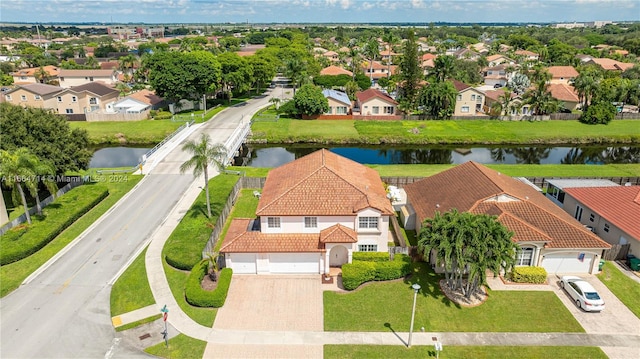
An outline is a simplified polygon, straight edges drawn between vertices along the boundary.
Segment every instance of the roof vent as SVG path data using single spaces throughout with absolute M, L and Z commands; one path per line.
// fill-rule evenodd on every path
M 627 182 L 623 185 L 626 186 L 631 186 L 632 185 L 631 182 Z
M 529 197 L 527 196 L 524 197 L 526 198 L 524 199 L 529 200 Z
M 436 204 L 436 208 L 439 208 L 441 206 L 438 204 Z

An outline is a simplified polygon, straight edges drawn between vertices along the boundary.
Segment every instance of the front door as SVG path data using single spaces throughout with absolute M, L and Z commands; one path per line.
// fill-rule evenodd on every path
M 345 247 L 341 245 L 337 245 L 330 250 L 330 261 L 329 259 L 330 266 L 335 267 L 341 267 L 343 264 L 348 263 L 348 251 Z

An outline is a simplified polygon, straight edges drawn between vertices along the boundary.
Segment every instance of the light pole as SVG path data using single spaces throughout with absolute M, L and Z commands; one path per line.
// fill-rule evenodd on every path
M 422 288 L 421 287 L 420 285 L 416 283 L 415 283 L 411 286 L 414 290 L 414 297 L 412 313 L 411 319 L 410 330 L 409 334 L 407 347 L 410 348 L 411 346 L 411 342 L 414 323 L 415 313 L 416 303 L 418 291 Z

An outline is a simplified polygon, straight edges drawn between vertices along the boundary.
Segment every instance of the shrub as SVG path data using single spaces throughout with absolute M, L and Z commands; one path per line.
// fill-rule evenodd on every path
M 579 121 L 583 123 L 590 124 L 607 124 L 615 118 L 616 112 L 616 108 L 611 103 L 605 102 L 598 102 L 590 105 L 587 109 L 580 117 Z
M 365 252 L 368 254 L 381 254 L 385 255 L 386 261 L 380 261 L 376 260 L 381 256 L 362 256 L 373 260 L 356 260 L 356 253 L 363 253 L 355 251 L 353 263 L 343 265 L 342 270 L 342 275 L 343 285 L 346 290 L 351 290 L 355 289 L 362 284 L 369 281 L 383 281 L 401 278 L 411 273 L 412 267 L 410 257 L 402 254 L 397 254 L 392 262 L 388 260 L 388 254 L 384 253 L 377 253 Z
M 382 262 L 389 261 L 389 254 L 384 252 L 354 252 L 352 257 L 355 262 L 355 260 L 359 261 L 378 262 Z
M 541 267 L 514 267 L 508 276 L 511 281 L 518 283 L 526 283 L 541 284 L 545 283 L 547 277 L 547 273 L 545 269 Z
M 156 112 L 154 115 L 152 112 L 151 116 L 152 116 L 154 120 L 164 120 L 171 119 L 173 115 L 172 114 L 171 112 L 160 111 L 156 111 Z
M 225 302 L 232 277 L 232 268 L 224 268 L 219 273 L 217 283 L 217 287 L 212 291 L 207 291 L 201 288 L 202 279 L 207 275 L 209 265 L 207 260 L 203 260 L 194 266 L 187 280 L 185 290 L 185 297 L 187 302 L 193 306 L 202 307 L 209 307 L 218 308 L 223 306 Z
M 73 189 L 57 199 L 47 207 L 43 209 L 44 216 L 40 218 L 36 217 L 31 225 L 21 226 L 2 235 L 0 242 L 1 249 L 0 254 L 0 265 L 5 265 L 25 258 L 43 248 L 63 231 L 110 194 L 108 189 L 102 186 L 94 185 L 84 185 Z

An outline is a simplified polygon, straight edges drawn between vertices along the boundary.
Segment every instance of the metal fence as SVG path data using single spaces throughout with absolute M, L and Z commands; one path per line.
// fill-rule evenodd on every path
M 52 195 L 46 198 L 40 202 L 41 208 L 43 208 L 50 204 L 56 198 L 64 194 L 74 188 L 79 186 L 83 184 L 85 180 L 81 177 L 77 177 L 77 180 L 73 180 L 63 187 L 56 192 L 55 197 Z M 22 223 L 26 222 L 26 214 L 23 213 L 22 215 L 7 223 L 3 225 L 0 229 L 0 235 L 4 234 L 10 229 Z M 34 215 L 37 211 L 37 205 L 28 210 L 30 215 Z
M 609 180 L 620 185 L 624 185 L 628 183 L 631 185 L 640 185 L 640 177 L 527 177 L 525 178 L 537 186 L 543 189 L 548 180 L 555 179 L 602 179 Z M 425 177 L 381 177 L 382 181 L 389 185 L 392 185 L 401 188 L 408 184 L 416 182 L 424 178 Z

